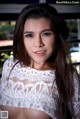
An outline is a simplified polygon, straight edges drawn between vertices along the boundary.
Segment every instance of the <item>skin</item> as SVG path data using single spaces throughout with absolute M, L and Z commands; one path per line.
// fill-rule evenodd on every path
M 52 32 L 51 27 L 51 23 L 48 19 L 42 18 L 37 19 L 33 19 L 29 18 L 31 19 L 26 20 L 24 27 L 24 36 L 23 34 L 24 40 L 24 44 L 26 49 L 28 53 L 31 58 L 31 62 L 30 67 L 36 68 L 37 69 L 41 69 L 41 68 L 45 70 L 50 68 L 47 63 L 47 60 L 51 55 L 54 49 L 55 41 L 55 34 Z M 1 108 L 2 110 L 6 110 L 9 111 L 9 119 L 52 119 L 48 114 L 42 111 L 29 108 L 22 108 L 6 106 L 2 106 Z
M 24 108 L 20 108 L 9 106 L 2 106 L 0 107 L 2 111 L 8 111 L 8 119 L 52 119 L 49 115 L 42 111 L 36 110 L 37 109 Z

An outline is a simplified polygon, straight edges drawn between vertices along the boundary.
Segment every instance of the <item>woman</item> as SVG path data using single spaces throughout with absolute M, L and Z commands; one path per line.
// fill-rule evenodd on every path
M 79 80 L 80 80 L 78 75 L 76 71 L 72 65 L 70 60 L 68 44 L 67 43 L 68 36 L 69 34 L 67 26 L 65 22 L 61 18 L 59 14 L 56 10 L 56 9 L 47 4 L 42 3 L 44 4 L 34 4 L 26 6 L 21 12 L 17 20 L 14 33 L 13 52 L 13 59 L 9 59 L 4 63 L 1 81 L 1 89 L 0 100 L 1 110 L 7 110 L 9 113 L 9 119 L 72 119 L 80 119 L 80 95 L 79 91 L 80 89 Z

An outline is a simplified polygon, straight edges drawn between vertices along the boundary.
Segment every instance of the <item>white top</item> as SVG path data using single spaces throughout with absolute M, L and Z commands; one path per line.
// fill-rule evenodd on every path
M 3 68 L 3 70 L 2 75 L 0 89 L 0 105 L 12 106 L 19 107 L 30 108 L 39 110 L 43 111 L 52 117 L 52 119 L 56 119 L 55 112 L 56 108 L 56 104 L 55 106 L 58 97 L 58 93 L 56 84 L 55 79 L 55 70 L 47 70 L 41 71 L 43 70 L 38 70 L 22 65 L 19 64 L 21 63 L 17 63 L 15 66 L 14 65 L 17 62 L 13 62 L 13 59 L 9 59 L 4 63 Z M 73 103 L 75 108 L 76 115 L 79 114 L 80 114 L 80 98 L 79 85 L 78 80 L 74 80 L 75 84 L 75 95 Z M 13 66 L 15 67 L 12 69 Z M 80 119 L 80 118 L 78 118 L 76 119 Z

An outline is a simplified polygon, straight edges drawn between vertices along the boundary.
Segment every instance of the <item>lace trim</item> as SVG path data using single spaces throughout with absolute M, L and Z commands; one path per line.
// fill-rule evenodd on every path
M 5 92 L 9 94 L 11 94 L 9 95 L 13 97 L 14 94 L 14 98 L 16 96 L 17 97 L 22 95 L 22 99 L 24 95 L 25 98 L 27 94 L 28 96 L 28 93 L 34 93 L 32 94 L 36 93 L 34 94 L 39 93 L 41 93 L 45 95 L 49 95 L 49 96 L 52 95 L 52 83 L 46 84 L 48 83 L 42 82 L 44 81 L 37 82 L 31 83 L 33 82 L 29 83 L 31 82 L 25 84 L 22 82 L 18 82 L 20 81 L 16 82 L 15 82 L 11 80 L 7 80 L 9 81 L 4 82 L 6 83 L 2 82 L 2 86 Z M 56 87 L 55 88 L 57 91 Z M 46 94 L 45 93 L 46 91 Z

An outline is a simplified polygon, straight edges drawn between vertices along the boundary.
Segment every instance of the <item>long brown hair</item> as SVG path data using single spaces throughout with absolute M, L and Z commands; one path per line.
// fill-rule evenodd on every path
M 28 66 L 30 63 L 30 58 L 28 54 L 24 45 L 23 38 L 23 32 L 25 21 L 30 18 L 35 18 L 33 19 L 42 18 L 46 18 L 50 20 L 51 20 L 52 25 L 52 29 L 54 30 L 56 37 L 55 49 L 53 53 L 49 59 L 48 60 L 53 66 L 55 63 L 56 73 L 55 71 L 56 82 L 59 94 L 59 98 L 58 103 L 59 101 L 60 105 L 63 105 L 59 111 L 60 113 L 59 119 L 62 119 L 63 112 L 63 111 L 60 110 L 64 110 L 64 115 L 63 117 L 66 117 L 66 112 L 67 106 L 66 106 L 68 102 L 70 102 L 74 94 L 73 85 L 73 71 L 74 69 L 71 62 L 69 54 L 69 49 L 67 40 L 69 35 L 69 31 L 67 26 L 65 22 L 61 17 L 59 13 L 57 12 L 55 8 L 45 3 L 41 4 L 34 4 L 26 6 L 21 12 L 17 20 L 15 28 L 14 35 L 13 50 L 14 60 L 18 59 L 20 63 L 22 62 L 23 64 Z M 63 118 L 66 119 L 68 118 Z

